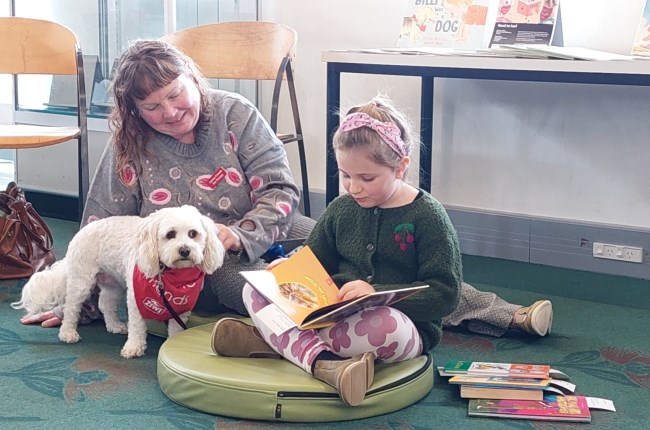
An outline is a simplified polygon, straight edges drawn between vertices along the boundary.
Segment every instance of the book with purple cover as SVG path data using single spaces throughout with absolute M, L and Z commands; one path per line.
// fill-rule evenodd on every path
M 468 411 L 468 416 L 475 416 L 501 418 L 536 420 L 583 422 L 591 422 L 591 415 L 585 396 L 567 396 L 545 395 L 542 401 L 530 400 L 506 400 L 484 399 L 473 399 L 469 400 Z

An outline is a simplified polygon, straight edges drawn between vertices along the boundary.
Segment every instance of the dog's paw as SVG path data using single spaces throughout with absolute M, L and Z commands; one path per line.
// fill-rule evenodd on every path
M 59 339 L 64 342 L 67 343 L 75 343 L 79 341 L 80 337 L 79 333 L 75 330 L 67 330 L 65 331 L 60 331 L 59 334 Z
M 128 331 L 127 324 L 122 322 L 115 324 L 107 324 L 106 326 L 107 332 L 115 334 L 126 334 Z
M 135 358 L 143 356 L 145 353 L 146 348 L 146 344 L 140 344 L 133 342 L 127 341 L 121 351 L 121 356 L 125 358 Z

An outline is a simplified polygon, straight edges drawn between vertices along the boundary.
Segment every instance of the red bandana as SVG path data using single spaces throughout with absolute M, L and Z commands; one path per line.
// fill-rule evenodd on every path
M 164 293 L 168 303 L 179 315 L 185 312 L 191 311 L 196 303 L 203 284 L 205 273 L 197 266 L 189 268 L 171 269 L 164 270 L 159 278 L 163 285 Z M 143 318 L 164 321 L 174 318 L 165 305 L 158 289 L 158 277 L 150 278 L 145 277 L 136 264 L 133 275 L 133 284 L 135 299 L 139 310 Z

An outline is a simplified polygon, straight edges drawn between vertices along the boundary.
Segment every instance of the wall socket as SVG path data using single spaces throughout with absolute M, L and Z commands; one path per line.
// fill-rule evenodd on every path
M 621 261 L 639 263 L 643 262 L 644 249 L 639 247 L 593 242 L 593 256 L 599 258 Z

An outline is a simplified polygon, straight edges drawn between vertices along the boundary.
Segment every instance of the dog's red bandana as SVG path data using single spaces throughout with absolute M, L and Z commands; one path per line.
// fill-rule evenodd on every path
M 204 281 L 205 273 L 198 267 L 165 270 L 157 277 L 147 279 L 136 264 L 133 275 L 133 284 L 135 299 L 139 310 L 143 318 L 164 321 L 171 319 L 172 315 L 162 300 L 161 293 L 165 295 L 166 300 L 178 315 L 191 311 L 196 303 Z

